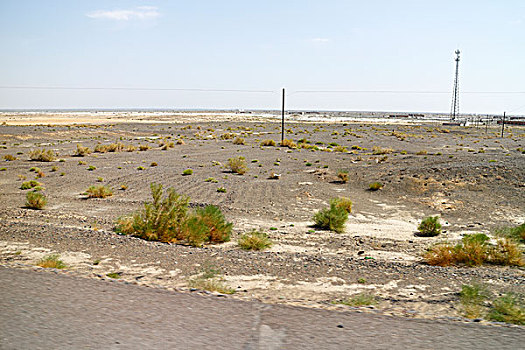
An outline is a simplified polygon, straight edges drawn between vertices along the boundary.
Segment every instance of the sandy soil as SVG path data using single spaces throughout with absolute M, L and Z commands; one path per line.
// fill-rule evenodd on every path
M 235 117 L 176 119 L 129 121 L 123 115 L 119 123 L 102 118 L 92 124 L 66 125 L 51 115 L 44 121 L 22 116 L 0 126 L 0 157 L 10 154 L 19 158 L 13 161 L 2 161 L 0 175 L 0 260 L 4 264 L 23 267 L 33 265 L 44 255 L 57 251 L 74 274 L 105 279 L 108 272 L 117 272 L 123 281 L 187 290 L 188 280 L 209 265 L 220 269 L 225 283 L 236 290 L 235 298 L 327 308 L 349 308 L 330 303 L 365 291 L 376 295 L 381 303 L 366 311 L 423 317 L 458 317 L 458 293 L 463 283 L 484 282 L 496 293 L 511 290 L 524 292 L 525 270 L 517 268 L 493 267 L 472 268 L 458 267 L 441 268 L 425 265 L 420 254 L 432 244 L 443 240 L 456 241 L 465 233 L 482 232 L 490 234 L 499 226 L 521 224 L 525 219 L 525 155 L 517 149 L 525 147 L 525 128 L 508 128 L 505 138 L 498 137 L 498 130 L 468 127 L 443 127 L 435 125 L 378 125 L 359 123 L 292 123 L 287 125 L 287 138 L 306 139 L 319 150 L 259 147 L 260 141 L 266 139 L 280 140 L 279 124 L 255 116 L 248 122 Z M 140 208 L 149 198 L 149 183 L 161 183 L 191 197 L 191 205 L 216 204 L 234 224 L 232 242 L 199 248 L 150 242 L 115 234 L 113 230 L 116 219 Z M 338 234 L 312 228 L 312 215 L 337 196 L 350 197 L 355 204 L 344 233 Z M 35 178 L 30 167 L 39 167 L 46 176 L 41 178 L 49 203 L 44 211 L 24 209 L 25 191 L 19 189 L 22 180 Z M 237 236 L 253 228 L 268 232 L 275 245 L 271 249 L 261 252 L 245 252 L 236 247 Z M 72 156 L 77 144 L 92 147 L 120 141 L 127 144 L 152 146 L 151 150 Z M 420 220 L 427 215 L 440 215 L 445 230 L 438 238 L 421 238 L 414 235 Z M 55 150 L 63 161 L 46 163 L 28 160 L 28 151 L 42 147 Z M 83 191 L 99 182 L 114 188 L 114 196 L 104 199 L 86 199 Z M 230 173 L 224 165 L 232 156 L 245 156 L 250 170 L 243 176 Z M 185 144 L 163 151 L 157 145 L 161 138 L 183 139 Z M 220 139 L 228 132 L 245 138 L 245 145 L 234 145 L 231 139 Z M 338 183 L 336 174 L 340 169 L 349 171 L 349 183 Z M 390 148 L 395 152 L 385 155 L 372 155 L 373 147 Z M 381 191 L 368 191 L 368 184 L 378 180 L 385 185 Z M 334 152 L 335 143 L 347 147 L 348 152 Z M 282 174 L 279 180 L 267 179 L 271 172 Z M 182 176 L 182 170 L 193 168 L 193 176 Z M 217 187 L 225 187 L 226 193 L 217 193 Z M 203 181 L 210 177 L 216 178 L 216 183 Z

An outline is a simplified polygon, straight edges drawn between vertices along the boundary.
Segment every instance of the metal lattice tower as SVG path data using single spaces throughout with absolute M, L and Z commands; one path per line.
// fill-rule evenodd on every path
M 455 60 L 456 62 L 455 77 L 453 91 L 452 103 L 450 116 L 451 120 L 456 120 L 456 117 L 460 116 L 459 115 L 459 83 L 458 79 L 460 55 L 460 50 L 456 50 L 455 52 L 456 56 Z

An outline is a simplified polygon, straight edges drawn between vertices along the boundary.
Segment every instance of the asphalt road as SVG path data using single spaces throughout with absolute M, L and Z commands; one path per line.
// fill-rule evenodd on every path
M 181 293 L 113 282 L 81 278 L 41 271 L 33 271 L 0 267 L 0 349 L 358 349 L 521 349 L 525 343 L 525 331 L 521 328 L 488 326 L 475 323 L 440 322 L 355 313 L 338 312 L 240 301 L 210 296 Z

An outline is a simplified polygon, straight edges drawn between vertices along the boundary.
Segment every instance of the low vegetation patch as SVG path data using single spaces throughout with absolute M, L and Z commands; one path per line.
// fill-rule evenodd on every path
M 353 204 L 350 198 L 344 197 L 340 197 L 336 199 L 335 198 L 336 205 L 338 208 L 342 208 L 343 209 L 348 213 L 350 214 L 352 211 L 352 206 Z
M 353 297 L 339 301 L 332 302 L 335 304 L 341 304 L 354 307 L 365 306 L 377 304 L 377 300 L 375 296 L 373 294 L 365 293 L 362 293 L 358 294 L 353 296 Z
M 89 198 L 105 198 L 113 195 L 113 193 L 112 189 L 104 185 L 97 185 L 93 186 L 90 186 L 86 191 L 87 194 Z
M 51 254 L 44 257 L 40 260 L 37 263 L 37 267 L 38 266 L 45 268 L 65 269 L 67 266 L 61 259 L 60 261 L 60 256 L 57 254 Z
M 74 156 L 83 157 L 92 153 L 91 149 L 89 147 L 85 147 L 80 144 L 77 144 L 77 147 L 75 153 L 73 154 Z
M 292 140 L 288 139 L 284 139 L 280 144 L 281 147 L 287 147 L 291 149 L 293 149 L 297 148 L 297 147 L 296 143 Z
M 8 154 L 9 155 L 5 155 L 4 154 L 3 159 L 7 161 L 12 161 L 17 160 L 17 157 L 16 157 L 12 155 Z
M 245 145 L 245 142 L 244 138 L 240 137 L 236 137 L 233 142 L 233 144 L 238 145 Z
M 47 199 L 45 195 L 42 193 L 38 191 L 32 191 L 27 193 L 26 198 L 26 207 L 32 209 L 36 209 L 40 210 L 44 208 L 47 203 Z
M 482 233 L 465 235 L 460 243 L 453 245 L 449 243 L 438 243 L 427 250 L 424 254 L 424 258 L 429 265 L 446 266 L 462 264 L 469 266 L 479 266 L 486 263 L 491 264 L 511 266 L 524 266 L 525 262 L 523 255 L 523 251 L 519 244 L 512 240 L 507 238 L 499 239 L 496 244 L 491 244 L 489 237 Z
M 425 237 L 434 237 L 440 234 L 441 232 L 441 227 L 442 227 L 439 221 L 439 217 L 437 216 L 434 217 L 430 216 L 422 220 L 418 227 L 418 232 L 419 230 L 418 236 Z
M 40 185 L 42 184 L 35 180 L 31 180 L 29 181 L 23 182 L 20 187 L 20 189 L 24 190 L 34 188 L 38 186 L 42 186 Z
M 525 243 L 525 223 L 522 224 L 514 227 L 508 227 L 500 229 L 496 231 L 496 234 L 500 236 L 509 238 L 518 241 L 522 242 L 520 243 Z
M 263 250 L 272 246 L 272 242 L 269 238 L 266 233 L 256 230 L 251 231 L 251 232 L 244 234 L 239 238 L 238 243 L 239 247 L 245 250 Z
M 344 170 L 340 170 L 337 174 L 337 178 L 338 177 L 340 182 L 344 184 L 348 182 L 349 178 L 348 171 Z
M 261 146 L 270 147 L 274 147 L 276 146 L 276 142 L 275 141 L 271 139 L 266 139 L 268 140 L 263 140 L 260 144 Z
M 41 149 L 35 149 L 37 150 L 32 150 L 29 154 L 30 161 L 31 160 L 35 161 L 50 162 L 55 161 L 57 158 L 57 154 L 51 150 Z
M 219 208 L 211 205 L 203 208 L 198 208 L 190 212 L 188 207 L 189 197 L 178 194 L 173 188 L 169 188 L 163 197 L 163 185 L 150 184 L 153 201 L 145 203 L 143 209 L 129 216 L 118 219 L 116 229 L 118 233 L 136 236 L 142 239 L 165 242 L 180 242 L 189 244 L 193 246 L 201 246 L 206 243 L 221 243 L 229 240 L 233 224 L 227 222 Z
M 193 170 L 191 169 L 185 169 L 182 173 L 183 177 L 184 176 L 192 175 L 193 174 Z
M 337 233 L 342 233 L 344 230 L 344 226 L 348 218 L 348 213 L 346 209 L 338 205 L 339 203 L 338 199 L 332 199 L 330 202 L 330 208 L 323 209 L 316 213 L 313 218 L 314 222 L 314 226 L 320 229 L 329 230 L 333 231 Z
M 369 190 L 372 191 L 376 191 L 381 189 L 382 187 L 383 189 L 383 184 L 380 182 L 374 182 L 369 185 Z
M 240 156 L 238 157 L 228 159 L 228 166 L 231 171 L 240 175 L 242 175 L 246 173 L 248 169 L 247 168 L 246 161 L 244 157 Z
M 235 290 L 225 285 L 223 278 L 221 276 L 219 271 L 210 267 L 205 267 L 201 273 L 194 277 L 189 279 L 188 286 L 191 288 L 209 291 L 214 292 L 218 292 L 224 294 L 234 294 Z

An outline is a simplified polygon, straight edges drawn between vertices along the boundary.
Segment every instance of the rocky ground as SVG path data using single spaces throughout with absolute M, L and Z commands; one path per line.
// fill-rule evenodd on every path
M 508 128 L 504 138 L 499 138 L 499 130 L 469 127 L 444 127 L 436 125 L 380 125 L 347 123 L 292 123 L 287 125 L 287 139 L 307 139 L 317 150 L 258 146 L 263 139 L 280 140 L 280 124 L 256 121 L 187 121 L 174 123 L 129 123 L 90 125 L 0 126 L 0 157 L 11 155 L 19 159 L 0 163 L 0 260 L 2 264 L 27 268 L 49 253 L 58 252 L 71 273 L 94 278 L 107 278 L 106 273 L 117 273 L 122 281 L 190 291 L 187 280 L 211 267 L 220 270 L 224 283 L 235 290 L 233 298 L 325 308 L 349 309 L 332 303 L 362 292 L 374 294 L 380 303 L 359 311 L 434 318 L 459 316 L 458 295 L 461 285 L 477 281 L 486 284 L 495 294 L 510 291 L 524 292 L 525 272 L 523 268 L 499 267 L 433 267 L 425 264 L 420 255 L 431 245 L 442 240 L 456 241 L 466 233 L 483 232 L 491 235 L 496 228 L 524 223 L 525 217 L 525 154 L 525 128 Z M 231 242 L 199 248 L 153 242 L 115 234 L 114 227 L 117 218 L 139 209 L 150 196 L 149 185 L 154 181 L 191 197 L 191 206 L 217 204 L 235 226 Z M 351 197 L 354 206 L 344 232 L 340 234 L 313 228 L 312 215 L 337 196 Z M 39 167 L 45 176 L 36 180 L 43 184 L 49 202 L 45 210 L 24 209 L 25 191 L 20 189 L 21 182 L 35 178 L 32 167 Z M 252 229 L 266 231 L 274 243 L 273 248 L 260 252 L 246 252 L 237 247 L 237 237 Z M 72 156 L 78 144 L 89 147 L 116 142 L 152 146 L 146 151 L 96 153 L 83 157 Z M 427 215 L 440 215 L 445 231 L 436 238 L 415 237 L 419 221 Z M 48 162 L 29 161 L 28 152 L 43 147 L 58 151 L 60 161 Z M 88 199 L 83 194 L 88 186 L 104 183 L 114 189 L 113 196 L 103 199 Z M 250 170 L 243 176 L 230 173 L 225 165 L 228 157 L 245 156 Z M 159 140 L 175 141 L 185 141 L 167 150 L 160 150 Z M 341 169 L 349 172 L 349 181 L 345 184 L 338 182 L 337 173 Z M 380 191 L 368 191 L 368 185 L 377 180 L 385 185 Z M 227 133 L 244 138 L 245 145 L 236 145 Z M 387 154 L 373 154 L 374 147 L 393 150 Z M 272 172 L 280 174 L 280 180 L 267 179 Z M 182 176 L 184 169 L 193 169 L 193 175 Z M 347 151 L 337 152 L 337 145 L 345 146 Z M 226 193 L 217 192 L 218 187 L 225 187 Z M 204 182 L 212 176 L 218 182 Z

